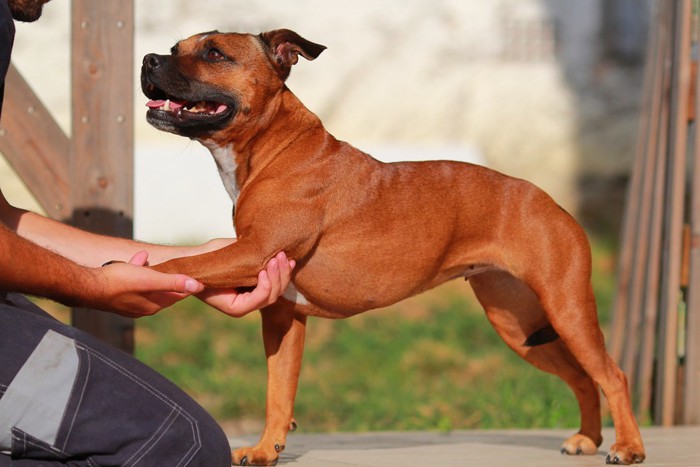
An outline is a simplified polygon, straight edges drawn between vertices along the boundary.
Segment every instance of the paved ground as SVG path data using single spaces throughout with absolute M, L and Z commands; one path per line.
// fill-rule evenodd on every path
M 605 440 L 600 452 L 593 456 L 565 456 L 558 453 L 559 446 L 572 430 L 459 431 L 448 434 L 417 432 L 393 433 L 333 434 L 290 434 L 287 440 L 288 445 L 278 465 L 288 465 L 297 467 L 417 467 L 450 466 L 509 467 L 552 466 L 575 467 L 604 465 L 606 450 L 613 443 L 613 431 L 609 429 L 604 431 Z M 700 467 L 700 426 L 693 427 L 647 428 L 642 430 L 647 452 L 647 460 L 643 465 L 649 467 Z M 237 437 L 229 439 L 233 447 L 254 443 L 257 437 Z

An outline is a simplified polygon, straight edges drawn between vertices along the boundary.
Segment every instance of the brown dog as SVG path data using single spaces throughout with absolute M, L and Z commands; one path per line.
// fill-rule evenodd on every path
M 607 458 L 608 463 L 639 463 L 646 455 L 631 407 L 626 378 L 606 352 L 591 286 L 591 255 L 586 235 L 577 222 L 536 186 L 480 166 L 450 161 L 384 164 L 330 135 L 284 84 L 299 55 L 313 61 L 325 48 L 284 29 L 256 35 L 208 32 L 178 42 L 168 55 L 147 54 L 142 63 L 142 90 L 150 99 L 147 120 L 156 128 L 198 140 L 211 150 L 235 208 L 234 222 L 239 241 L 224 249 L 199 256 L 177 259 L 154 267 L 161 271 L 187 273 L 211 287 L 250 287 L 267 261 L 282 249 L 299 263 L 289 292 L 274 305 L 262 310 L 263 335 L 268 367 L 266 426 L 258 445 L 234 451 L 234 462 L 243 465 L 268 465 L 276 463 L 293 420 L 293 407 L 302 358 L 306 316 L 345 318 L 370 309 L 386 306 L 455 278 L 468 278 L 492 325 L 511 348 L 534 366 L 561 377 L 574 391 L 581 410 L 581 430 L 563 443 L 562 453 L 593 454 L 602 442 L 599 385 L 607 396 L 618 437 Z

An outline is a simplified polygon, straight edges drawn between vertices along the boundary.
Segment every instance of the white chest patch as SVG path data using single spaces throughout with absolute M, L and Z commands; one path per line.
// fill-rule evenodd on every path
M 290 283 L 282 296 L 286 299 L 297 304 L 302 305 L 308 305 L 309 303 L 307 299 L 297 290 L 294 284 Z
M 240 192 L 240 188 L 237 183 L 236 174 L 237 166 L 235 154 L 231 146 L 221 147 L 210 142 L 204 141 L 203 143 L 210 151 L 214 158 L 221 178 L 228 194 L 232 200 L 235 207 Z

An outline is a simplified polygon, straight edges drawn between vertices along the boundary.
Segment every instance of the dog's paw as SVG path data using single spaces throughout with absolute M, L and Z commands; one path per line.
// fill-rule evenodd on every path
M 592 455 L 597 453 L 600 442 L 596 443 L 590 438 L 582 434 L 578 433 L 565 440 L 561 447 L 561 453 L 571 455 Z
M 611 448 L 606 458 L 606 464 L 612 464 L 627 465 L 631 464 L 642 463 L 646 457 L 643 446 L 634 444 L 629 445 L 625 445 L 622 443 L 616 443 Z
M 271 453 L 259 446 L 253 447 L 245 447 L 237 449 L 232 452 L 232 461 L 233 465 L 244 466 L 273 466 L 277 464 L 279 458 L 277 453 L 282 450 L 276 447 Z

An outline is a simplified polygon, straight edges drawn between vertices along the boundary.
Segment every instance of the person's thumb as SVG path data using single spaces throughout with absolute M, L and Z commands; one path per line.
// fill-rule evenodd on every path
M 204 290 L 204 285 L 192 278 L 181 274 L 173 275 L 174 278 L 173 291 L 183 293 L 193 294 L 198 293 Z

